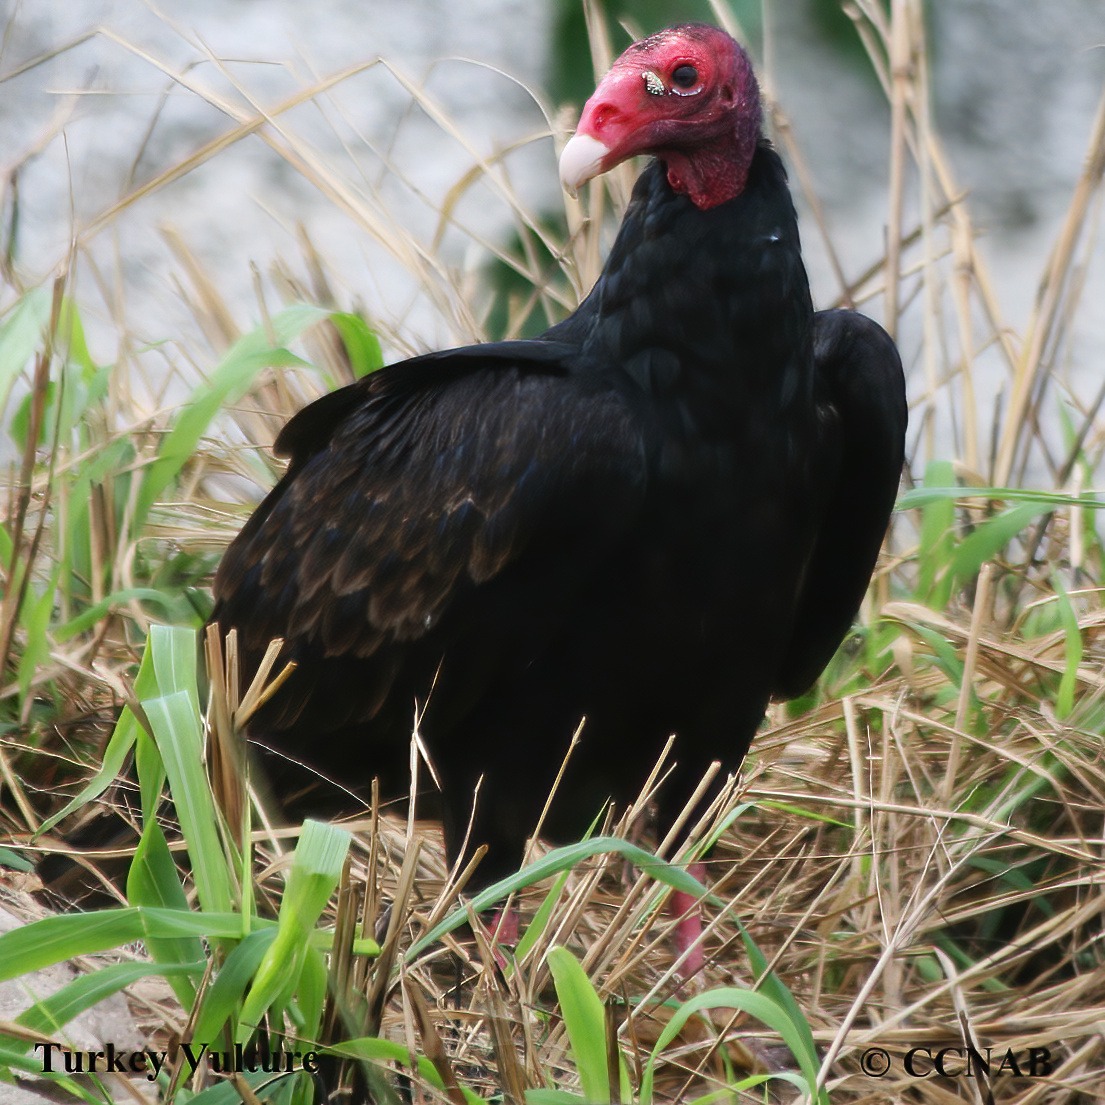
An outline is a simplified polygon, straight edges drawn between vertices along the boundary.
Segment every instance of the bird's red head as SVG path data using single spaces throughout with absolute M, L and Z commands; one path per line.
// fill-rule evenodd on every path
M 582 184 L 636 154 L 652 154 L 664 162 L 673 190 L 686 194 L 703 210 L 733 198 L 742 191 L 761 130 L 760 92 L 747 54 L 733 38 L 718 28 L 703 24 L 680 24 L 634 44 L 619 57 L 586 104 L 575 135 L 566 146 L 559 161 L 562 185 L 573 195 Z

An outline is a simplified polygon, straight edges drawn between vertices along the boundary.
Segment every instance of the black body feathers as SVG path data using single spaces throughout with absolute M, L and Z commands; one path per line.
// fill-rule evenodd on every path
M 869 579 L 897 490 L 906 418 L 901 366 L 893 344 L 875 324 L 851 312 L 813 313 L 784 171 L 772 149 L 761 143 L 741 196 L 706 211 L 673 192 L 659 162 L 644 171 L 601 279 L 575 314 L 540 338 L 430 354 L 383 370 L 313 404 L 289 422 L 276 445 L 292 459 L 287 473 L 230 546 L 217 576 L 215 621 L 236 629 L 251 664 L 278 635 L 298 670 L 251 724 L 251 738 L 314 764 L 349 789 L 365 792 L 377 774 L 387 797 L 404 795 L 415 703 L 425 710 L 420 730 L 444 787 L 441 808 L 451 848 L 456 849 L 483 777 L 471 843 L 491 845 L 483 880 L 515 868 L 581 716 L 588 719 L 547 826 L 550 836 L 579 836 L 607 799 L 630 801 L 672 731 L 678 766 L 660 794 L 660 818 L 670 822 L 712 760 L 737 768 L 772 696 L 793 696 L 813 682 L 851 624 Z

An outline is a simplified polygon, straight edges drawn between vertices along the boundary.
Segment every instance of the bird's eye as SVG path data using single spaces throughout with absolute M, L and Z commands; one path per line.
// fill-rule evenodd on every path
M 686 63 L 675 68 L 671 78 L 673 85 L 682 89 L 690 89 L 697 83 L 699 76 L 697 69 L 692 65 Z

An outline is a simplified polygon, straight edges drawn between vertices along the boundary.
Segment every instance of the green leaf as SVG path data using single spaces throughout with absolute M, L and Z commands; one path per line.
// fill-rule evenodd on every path
M 939 497 L 926 503 L 922 508 L 920 543 L 918 558 L 918 580 L 915 596 L 916 600 L 939 610 L 945 607 L 951 592 L 952 578 L 948 569 L 954 546 L 955 501 L 947 498 Z M 926 467 L 924 487 L 954 485 L 954 472 L 950 462 L 934 462 Z
M 1007 863 L 984 855 L 970 855 L 969 860 L 970 865 L 984 872 L 1019 892 L 1032 897 L 1033 904 L 1046 916 L 1050 918 L 1057 916 L 1055 908 L 1037 883 L 1022 870 L 1016 867 L 1009 867 Z M 1006 815 L 1004 809 L 1000 815 L 1003 819 Z M 1036 780 L 1042 784 L 1047 780 Z
M 373 372 L 383 366 L 383 356 L 381 346 L 377 335 L 359 315 L 340 312 L 332 312 L 329 317 L 339 333 L 349 359 L 352 372 L 356 379 Z
M 144 829 L 129 870 L 127 881 L 127 899 L 133 905 L 172 909 L 188 912 L 189 904 L 180 880 L 176 865 L 157 818 L 150 818 L 145 821 Z M 200 939 L 184 940 L 178 939 L 162 940 L 155 936 L 147 936 L 146 945 L 151 956 L 157 964 L 174 965 L 203 960 L 206 955 Z M 195 1002 L 196 990 L 190 978 L 173 975 L 169 981 L 184 1010 L 190 1012 Z
M 299 1034 L 308 1039 L 317 1039 L 321 1033 L 322 1017 L 327 993 L 328 973 L 326 957 L 309 941 L 298 980 L 296 991 L 296 1004 L 301 1022 L 298 1027 Z
M 333 825 L 307 820 L 303 825 L 280 906 L 276 938 L 266 951 L 243 1005 L 237 1038 L 237 1042 L 245 1043 L 269 1008 L 278 1003 L 286 1004 L 299 981 L 308 956 L 310 936 L 338 883 L 352 837 L 348 832 Z
M 60 643 L 64 642 L 79 634 L 87 631 L 115 608 L 134 600 L 161 606 L 167 613 L 173 609 L 172 599 L 160 591 L 144 587 L 120 589 L 84 611 L 54 631 L 54 639 Z
M 138 911 L 142 920 L 144 933 L 143 938 L 184 939 L 195 936 L 209 939 L 235 938 L 241 936 L 243 925 L 242 916 L 236 912 L 206 912 L 140 907 Z M 254 916 L 248 919 L 251 931 L 275 927 L 273 921 Z
M 709 897 L 703 885 L 684 869 L 660 859 L 639 847 L 619 838 L 598 837 L 554 849 L 519 871 L 495 883 L 473 897 L 468 904 L 457 909 L 412 945 L 404 957 L 408 962 L 442 937 L 467 922 L 469 908 L 477 913 L 489 908 L 518 890 L 569 869 L 578 863 L 595 855 L 607 853 L 618 853 L 656 880 L 675 889 L 700 898 Z
M 742 815 L 750 808 L 754 808 L 755 804 L 750 802 L 736 804 L 712 829 L 710 835 L 694 845 L 692 852 L 688 855 L 681 855 L 679 860 L 681 864 L 698 859 L 716 845 L 721 838 Z
M 135 742 L 139 729 L 138 721 L 129 706 L 124 706 L 105 751 L 101 768 L 76 796 L 57 813 L 45 821 L 37 831 L 36 836 L 49 831 L 59 822 L 75 810 L 102 794 L 117 778 L 124 762 Z M 147 645 L 134 686 L 135 694 L 138 699 L 155 696 L 157 692 L 153 650 Z
M 749 1014 L 780 1035 L 798 1062 L 803 1075 L 797 1083 L 805 1094 L 812 1095 L 818 1071 L 815 1052 L 811 1059 L 803 1038 L 785 1008 L 764 994 L 733 987 L 726 987 L 708 991 L 698 995 L 680 1005 L 660 1035 L 643 1069 L 639 1097 L 641 1105 L 651 1105 L 653 1098 L 653 1087 L 656 1067 L 665 1049 L 678 1035 L 690 1018 L 700 1012 L 717 1008 L 739 1010 Z M 817 1100 L 827 1105 L 827 1095 L 822 1091 Z M 795 1082 L 791 1073 L 785 1080 Z
M 0 866 L 4 866 L 8 868 L 25 872 L 33 872 L 36 865 L 24 856 L 5 847 L 0 847 Z
M 22 620 L 26 633 L 26 641 L 18 666 L 18 681 L 20 702 L 25 702 L 30 690 L 31 683 L 37 670 L 48 662 L 51 649 L 49 627 L 54 608 L 57 583 L 61 566 L 56 566 L 42 594 L 36 597 L 32 590 L 28 589 L 22 608 Z
M 192 1038 L 203 1041 L 215 1040 L 227 1021 L 236 1015 L 237 1010 L 265 954 L 275 939 L 277 930 L 275 926 L 250 934 L 230 952 L 204 996 Z
M 67 297 L 62 300 L 58 323 L 56 342 L 67 362 L 79 368 L 86 383 L 91 383 L 103 374 L 90 356 L 79 312 L 72 300 Z M 94 393 L 93 398 L 98 399 L 102 396 Z M 106 388 L 106 376 L 104 382 Z
M 238 1074 L 234 1081 L 220 1081 L 192 1096 L 185 1097 L 179 1091 L 175 1100 L 182 1105 L 219 1105 L 243 1105 L 243 1096 L 235 1085 L 240 1078 L 265 1105 L 300 1105 L 300 1100 L 293 1096 L 294 1087 L 304 1083 L 306 1077 L 302 1072 L 288 1073 L 247 1072 Z M 309 1104 L 314 1098 L 309 1094 L 305 1099 Z
M 854 824 L 840 820 L 829 815 L 820 813 L 801 807 L 787 803 L 767 799 L 756 804 L 761 808 L 767 810 L 774 810 L 810 820 L 830 825 L 850 831 L 854 828 Z
M 927 471 L 925 485 L 911 490 L 903 494 L 896 505 L 898 511 L 921 508 L 936 502 L 970 500 L 1001 501 L 1036 503 L 1047 508 L 1079 506 L 1093 509 L 1105 506 L 1105 500 L 1098 499 L 1092 490 L 1076 495 L 1056 490 L 1045 490 L 1005 487 L 968 487 L 954 484 L 951 474 L 951 467 L 945 462 L 934 462 Z M 936 483 L 941 465 L 950 482 L 945 486 Z M 932 486 L 928 480 L 928 473 L 935 464 L 939 470 L 933 477 Z
M 0 1075 L 10 1070 L 19 1070 L 40 1078 L 43 1076 L 43 1055 L 39 1053 L 28 1056 L 22 1048 L 17 1049 L 6 1045 L 5 1037 L 0 1037 Z M 92 1105 L 103 1105 L 104 1099 L 102 1095 L 93 1095 L 91 1091 L 63 1074 L 48 1075 L 51 1088 L 63 1089 L 75 1097 Z
M 74 957 L 100 952 L 142 939 L 145 933 L 140 911 L 132 908 L 48 917 L 0 934 L 0 983 Z
M 144 978 L 158 975 L 168 977 L 188 975 L 198 980 L 205 970 L 206 963 L 202 959 L 195 962 L 170 965 L 157 965 L 144 962 L 127 962 L 104 965 L 79 976 L 48 997 L 36 1002 L 16 1018 L 16 1023 L 30 1031 L 49 1037 L 56 1036 L 59 1030 L 77 1016 L 126 987 Z M 30 1047 L 30 1042 L 13 1039 L 7 1040 L 7 1045 L 15 1048 L 19 1046 Z
M 515 949 L 515 962 L 520 961 L 539 940 L 547 925 L 557 902 L 570 874 L 570 870 L 563 870 L 558 875 L 545 895 L 531 922 L 526 928 Z M 601 813 L 594 818 L 581 839 L 586 840 L 590 839 L 601 817 Z M 514 965 L 509 962 L 505 969 L 508 978 L 513 973 Z
M 320 308 L 300 304 L 283 310 L 271 319 L 271 334 L 276 344 L 271 344 L 269 328 L 260 327 L 240 338 L 180 412 L 163 440 L 157 457 L 145 472 L 135 509 L 135 529 L 142 529 L 152 507 L 175 480 L 184 466 L 191 458 L 211 421 L 224 404 L 236 402 L 248 389 L 256 375 L 266 367 L 292 367 L 307 364 L 303 360 L 283 347 L 306 329 L 327 316 Z
M 1077 686 L 1078 670 L 1083 654 L 1083 641 L 1076 613 L 1057 572 L 1053 571 L 1051 575 L 1052 586 L 1056 597 L 1065 639 L 1065 666 L 1055 704 L 1056 715 L 1061 720 L 1065 719 L 1071 712 L 1074 706 L 1074 697 Z
M 569 872 L 565 871 L 560 873 L 543 899 L 531 922 L 527 926 L 519 941 L 515 950 L 515 960 L 520 962 L 536 944 L 545 930 L 556 904 L 569 876 Z
M 1011 508 L 985 520 L 976 527 L 972 533 L 960 542 L 951 559 L 951 573 L 957 582 L 963 582 L 977 575 L 982 565 L 992 559 L 1036 517 L 1046 512 L 1047 508 L 1037 503 L 1027 503 Z
M 163 762 L 190 861 L 201 906 L 204 910 L 227 911 L 232 908 L 233 899 L 226 862 L 218 829 L 217 813 L 204 766 L 202 724 L 196 704 L 196 690 L 181 691 L 143 703 Z
M 139 695 L 141 701 L 149 697 L 165 697 L 180 692 L 188 693 L 195 700 L 195 708 L 199 711 L 197 669 L 198 646 L 196 632 L 191 628 L 156 624 L 151 626 L 148 645 L 153 654 L 153 662 L 156 679 L 156 690 L 151 694 L 147 694 L 144 687 Z
M 546 959 L 552 974 L 573 1057 L 581 1082 L 584 1098 L 590 1103 L 605 1105 L 610 1101 L 610 1083 L 608 1071 L 604 1006 L 578 960 L 565 948 L 553 946 L 548 952 Z
M 48 285 L 28 291 L 16 304 L 0 327 L 0 414 L 5 410 L 12 385 L 37 351 L 44 347 L 45 332 L 49 323 L 52 304 L 52 290 Z
M 803 1069 L 806 1073 L 811 1068 L 816 1073 L 819 1063 L 817 1047 L 808 1020 L 790 991 L 775 972 L 769 969 L 768 960 L 741 922 L 737 920 L 737 925 L 753 970 L 758 980 L 756 989 L 765 994 L 785 1010 L 802 1042 L 807 1062 Z M 827 1102 L 824 1090 L 820 1096 Z M 796 1053 L 801 1063 L 802 1056 Z
M 916 634 L 928 643 L 932 649 L 939 667 L 958 690 L 961 686 L 964 667 L 962 659 L 954 646 L 943 635 L 927 626 L 912 622 L 908 622 Z
M 325 1049 L 326 1054 L 377 1063 L 390 1062 L 409 1068 L 412 1058 L 411 1053 L 405 1045 L 373 1037 L 360 1037 Z M 430 1060 L 423 1056 L 414 1056 L 419 1076 L 438 1090 L 444 1090 L 444 1083 Z M 486 1100 L 461 1085 L 461 1091 L 468 1105 L 487 1105 Z
M 0 983 L 68 959 L 104 951 L 137 941 L 153 939 L 223 938 L 240 936 L 242 932 L 242 916 L 233 912 L 217 913 L 143 907 L 124 908 L 51 916 L 0 934 Z M 250 920 L 251 929 L 258 930 L 274 927 L 274 922 L 253 916 Z
M 10 422 L 10 435 L 21 454 L 26 450 L 31 426 L 32 408 L 35 398 L 33 392 L 26 393 L 17 406 Z M 44 393 L 45 397 L 44 414 L 34 446 L 41 449 L 49 435 L 51 415 L 57 392 L 56 383 L 50 379 L 45 386 Z

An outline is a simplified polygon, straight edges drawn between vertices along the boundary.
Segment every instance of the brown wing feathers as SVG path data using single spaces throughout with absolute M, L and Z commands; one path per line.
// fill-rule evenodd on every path
M 471 591 L 494 580 L 525 554 L 538 529 L 584 529 L 594 481 L 613 481 L 625 498 L 641 477 L 631 471 L 639 453 L 625 413 L 612 395 L 586 410 L 560 370 L 551 374 L 495 358 L 471 361 L 460 355 L 453 364 L 438 354 L 429 373 L 405 369 L 355 384 L 357 402 L 332 401 L 329 410 L 343 416 L 335 425 L 313 413 L 306 418 L 311 435 L 293 420 L 278 444 L 295 449 L 289 473 L 228 550 L 216 580 L 217 620 L 240 628 L 247 653 L 262 652 L 271 636 L 284 636 L 290 658 L 374 658 L 369 691 L 355 716 L 370 718 L 381 705 L 404 662 L 401 648 L 426 641 Z M 564 464 L 564 442 L 589 427 L 603 437 Z M 300 715 L 301 702 L 292 712 L 267 719 L 277 727 Z M 451 628 L 439 633 L 442 650 L 449 643 Z

